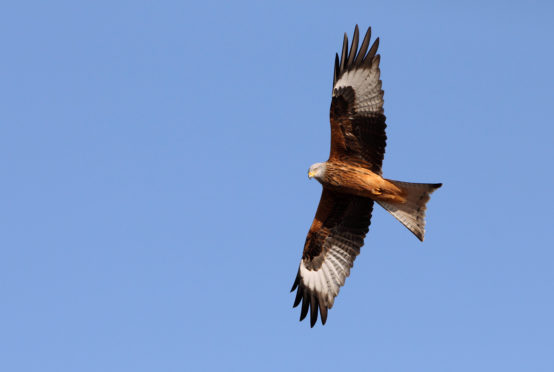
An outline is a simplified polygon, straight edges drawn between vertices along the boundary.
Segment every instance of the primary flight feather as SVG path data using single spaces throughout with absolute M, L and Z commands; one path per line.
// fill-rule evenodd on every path
M 393 215 L 419 239 L 423 242 L 426 204 L 432 192 L 443 184 L 410 183 L 390 180 L 381 177 L 381 168 L 386 146 L 386 119 L 383 109 L 383 92 L 381 85 L 379 64 L 380 56 L 376 54 L 379 43 L 378 37 L 369 49 L 372 29 L 368 30 L 358 51 L 359 31 L 356 25 L 351 46 L 348 52 L 348 39 L 345 33 L 341 56 L 336 55 L 335 61 L 330 119 L 331 127 L 331 146 L 329 158 L 326 162 L 313 164 L 309 169 L 308 176 L 316 179 L 324 186 L 316 214 L 307 236 L 299 269 L 291 291 L 297 290 L 294 307 L 301 305 L 300 321 L 310 312 L 310 323 L 313 328 L 320 313 L 322 325 L 326 322 L 328 310 L 332 307 L 341 287 L 345 282 L 367 234 L 374 202 L 379 204 Z

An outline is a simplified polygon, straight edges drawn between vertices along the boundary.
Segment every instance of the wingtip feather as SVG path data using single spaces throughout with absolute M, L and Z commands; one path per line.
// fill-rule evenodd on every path
M 298 272 L 292 287 L 290 291 L 291 293 L 297 288 L 300 281 L 300 273 L 298 270 Z
M 369 51 L 365 60 L 365 62 L 370 66 L 373 61 L 373 57 L 375 57 L 379 44 L 379 37 L 377 37 L 374 42 Z
M 371 36 L 371 27 L 369 27 L 362 42 L 362 44 L 359 51 L 356 59 L 354 63 L 356 65 L 360 64 L 363 61 L 368 48 Z
M 328 307 L 327 309 L 326 305 L 320 303 L 320 313 L 322 325 L 325 325 L 327 318 L 327 313 Z
M 340 74 L 340 69 L 339 58 L 338 53 L 336 53 L 334 66 L 333 83 L 333 88 L 338 78 L 339 72 Z
M 356 56 L 359 38 L 359 32 L 358 25 L 356 25 L 355 28 L 351 45 L 348 61 L 346 65 L 348 69 L 353 63 Z
M 293 304 L 293 308 L 295 308 L 299 305 L 301 300 L 302 300 L 302 290 L 299 288 L 296 295 L 295 300 Z
M 306 290 L 303 295 L 302 301 L 302 305 L 300 317 L 300 321 L 302 321 L 306 316 L 308 311 L 309 305 L 309 300 L 308 295 Z
M 340 66 L 340 71 L 341 73 L 344 71 L 346 62 L 348 57 L 347 52 L 348 54 L 348 37 L 346 32 L 344 33 L 343 46 L 341 55 Z
M 310 300 L 310 327 L 313 328 L 317 321 L 318 315 L 318 308 L 319 308 L 318 304 L 318 300 L 315 294 L 312 294 Z

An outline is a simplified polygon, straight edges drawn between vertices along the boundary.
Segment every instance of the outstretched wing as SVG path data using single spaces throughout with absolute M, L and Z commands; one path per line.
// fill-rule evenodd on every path
M 386 142 L 385 123 L 386 118 L 383 110 L 383 93 L 379 66 L 380 56 L 376 54 L 379 42 L 378 37 L 368 51 L 371 33 L 370 27 L 358 51 L 359 27 L 356 25 L 350 51 L 348 53 L 348 37 L 344 34 L 344 41 L 340 61 L 337 53 L 335 60 L 332 100 L 330 112 L 331 132 L 331 143 L 330 160 L 339 159 L 345 161 L 355 162 L 369 169 L 375 173 L 381 174 L 381 167 L 385 151 Z
M 359 253 L 369 226 L 374 202 L 370 199 L 335 192 L 324 188 L 315 217 L 307 236 L 301 261 L 297 276 L 291 291 L 297 290 L 294 308 L 302 302 L 300 320 L 304 320 L 310 308 L 310 323 L 312 328 L 316 322 L 319 308 L 322 324 L 326 322 L 328 309 L 333 306 L 334 300 L 349 274 L 355 258 Z

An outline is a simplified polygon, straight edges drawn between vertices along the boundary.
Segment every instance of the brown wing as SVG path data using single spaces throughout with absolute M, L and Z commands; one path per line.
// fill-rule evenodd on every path
M 315 217 L 306 239 L 304 250 L 297 276 L 290 292 L 298 288 L 294 304 L 294 308 L 302 301 L 300 320 L 305 318 L 310 307 L 310 323 L 312 328 L 316 322 L 320 310 L 322 325 L 326 322 L 328 309 L 333 306 L 334 300 L 349 274 L 355 258 L 359 253 L 369 226 L 374 202 L 370 199 L 335 192 L 324 188 Z
M 332 101 L 330 111 L 331 133 L 331 143 L 330 160 L 339 159 L 343 161 L 355 162 L 371 170 L 377 174 L 381 174 L 381 167 L 385 151 L 386 142 L 385 123 L 386 118 L 383 110 L 383 93 L 379 66 L 380 56 L 376 54 L 379 42 L 378 37 L 368 51 L 371 29 L 368 30 L 359 50 L 357 52 L 359 32 L 357 24 L 349 54 L 348 51 L 348 40 L 345 33 L 341 59 L 336 54 L 333 87 Z

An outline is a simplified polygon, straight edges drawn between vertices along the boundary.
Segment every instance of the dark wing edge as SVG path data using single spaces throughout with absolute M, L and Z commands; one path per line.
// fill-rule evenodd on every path
M 324 188 L 315 218 L 306 239 L 304 250 L 296 278 L 292 287 L 291 292 L 297 289 L 296 297 L 292 307 L 296 307 L 302 302 L 300 317 L 301 322 L 310 311 L 310 326 L 313 327 L 317 321 L 319 309 L 322 325 L 326 323 L 328 310 L 333 306 L 335 299 L 349 274 L 355 259 L 359 253 L 370 224 L 373 203 L 370 199 L 333 192 Z
M 380 76 L 380 57 L 377 53 L 379 39 L 378 37 L 370 48 L 371 29 L 369 27 L 359 50 L 357 50 L 359 35 L 358 25 L 356 25 L 350 51 L 348 53 L 348 39 L 345 33 L 341 56 L 336 55 L 333 79 L 333 95 L 330 113 L 331 125 L 331 159 L 349 158 L 360 163 L 380 175 L 386 144 L 386 119 L 383 108 L 384 98 Z

